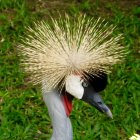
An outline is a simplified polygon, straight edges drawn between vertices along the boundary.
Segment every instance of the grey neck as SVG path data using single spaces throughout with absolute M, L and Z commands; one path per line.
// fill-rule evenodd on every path
M 63 105 L 61 97 L 63 95 L 60 95 L 57 91 L 45 92 L 43 89 L 43 98 L 45 102 L 46 106 L 47 105 L 50 117 L 52 122 L 53 128 L 53 134 L 51 140 L 70 140 L 74 139 L 72 137 L 73 135 L 72 128 L 70 120 L 66 115 L 64 106 Z

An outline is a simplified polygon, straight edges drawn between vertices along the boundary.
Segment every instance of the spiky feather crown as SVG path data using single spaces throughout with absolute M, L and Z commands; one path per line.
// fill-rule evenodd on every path
M 120 34 L 116 36 L 112 36 L 115 28 L 113 25 L 108 25 L 104 20 L 91 18 L 87 17 L 86 15 L 80 16 L 77 18 L 70 18 L 67 14 L 63 19 L 61 16 L 56 20 L 52 18 L 50 23 L 42 21 L 34 24 L 34 28 L 28 28 L 27 37 L 23 39 L 22 43 L 18 47 L 21 55 L 23 56 L 21 59 L 21 63 L 24 67 L 25 71 L 30 74 L 30 81 L 34 84 L 40 84 L 43 80 L 47 81 L 47 86 L 48 90 L 57 87 L 57 86 L 62 87 L 65 85 L 65 81 L 68 75 L 73 74 L 73 73 L 83 75 L 84 78 L 88 78 L 88 75 L 96 76 L 100 74 L 100 72 L 109 73 L 111 70 L 113 65 L 121 61 L 125 55 L 125 51 L 124 47 L 120 44 L 120 40 L 124 37 Z

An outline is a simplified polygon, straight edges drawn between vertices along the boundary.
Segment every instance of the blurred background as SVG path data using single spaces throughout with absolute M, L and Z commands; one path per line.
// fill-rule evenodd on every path
M 115 66 L 112 74 L 109 75 L 107 88 L 102 92 L 102 96 L 104 99 L 106 104 L 111 108 L 114 118 L 111 120 L 89 105 L 75 99 L 74 102 L 74 108 L 70 117 L 73 125 L 74 136 L 74 140 L 127 140 L 135 133 L 140 134 L 140 0 L 123 0 L 125 1 L 117 0 L 116 1 L 110 0 L 33 0 L 0 0 L 0 140 L 49 140 L 52 133 L 52 128 L 47 109 L 42 99 L 40 86 L 36 87 L 26 84 L 28 80 L 25 74 L 19 69 L 19 59 L 17 50 L 17 46 L 20 41 L 20 37 L 24 35 L 27 26 L 32 26 L 33 22 L 36 21 L 47 20 L 50 13 L 56 18 L 58 10 L 62 14 L 67 13 L 72 16 L 76 14 L 83 13 L 96 18 L 100 17 L 105 19 L 110 23 L 115 25 L 119 28 L 116 33 L 124 33 L 124 39 L 121 43 L 128 48 L 129 52 L 125 62 L 120 65 Z

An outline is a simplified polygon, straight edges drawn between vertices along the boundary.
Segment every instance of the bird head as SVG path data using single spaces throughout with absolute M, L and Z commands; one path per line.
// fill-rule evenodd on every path
M 116 28 L 112 25 L 106 22 L 100 18 L 96 19 L 89 17 L 85 15 L 80 15 L 74 18 L 66 15 L 63 19 L 60 15 L 57 19 L 50 18 L 52 19 L 48 22 L 44 21 L 38 22 L 34 24 L 34 28 L 27 28 L 27 35 L 18 46 L 19 53 L 22 57 L 21 58 L 21 64 L 24 68 L 24 70 L 29 76 L 29 82 L 35 85 L 40 84 L 44 81 L 48 84 L 45 85 L 45 92 L 58 88 L 60 89 L 65 88 L 65 91 L 70 94 L 70 95 L 86 102 L 98 109 L 100 111 L 105 113 L 109 116 L 112 117 L 111 111 L 109 109 L 104 103 L 99 93 L 101 91 L 105 88 L 107 82 L 107 78 L 106 74 L 109 74 L 112 70 L 113 66 L 123 61 L 127 53 L 125 47 L 120 43 L 123 38 L 123 34 L 119 34 L 115 35 L 114 32 Z M 68 114 L 71 110 L 72 106 L 70 97 L 64 97 L 64 101 Z
M 97 109 L 101 112 L 105 113 L 106 114 L 111 118 L 113 118 L 110 109 L 106 106 L 101 97 L 99 93 L 101 91 L 106 87 L 107 83 L 107 75 L 103 74 L 99 77 L 97 77 L 91 78 L 91 77 L 87 80 L 83 79 L 82 76 L 78 75 L 71 74 L 73 75 L 68 76 L 66 80 L 66 92 L 67 92 L 76 98 L 80 99 L 80 100 L 84 101 Z M 72 104 L 71 106 L 72 101 L 70 95 L 69 97 L 68 95 L 66 99 L 66 94 L 64 97 L 65 97 L 63 101 L 64 103 L 65 108 L 68 116 L 72 110 Z

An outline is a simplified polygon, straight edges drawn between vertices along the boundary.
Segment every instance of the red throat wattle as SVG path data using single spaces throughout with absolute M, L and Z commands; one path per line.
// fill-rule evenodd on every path
M 66 113 L 66 114 L 69 118 L 71 111 L 72 113 L 72 106 L 73 108 L 72 103 L 72 97 L 70 97 L 67 93 L 63 95 L 62 94 L 62 99 Z

